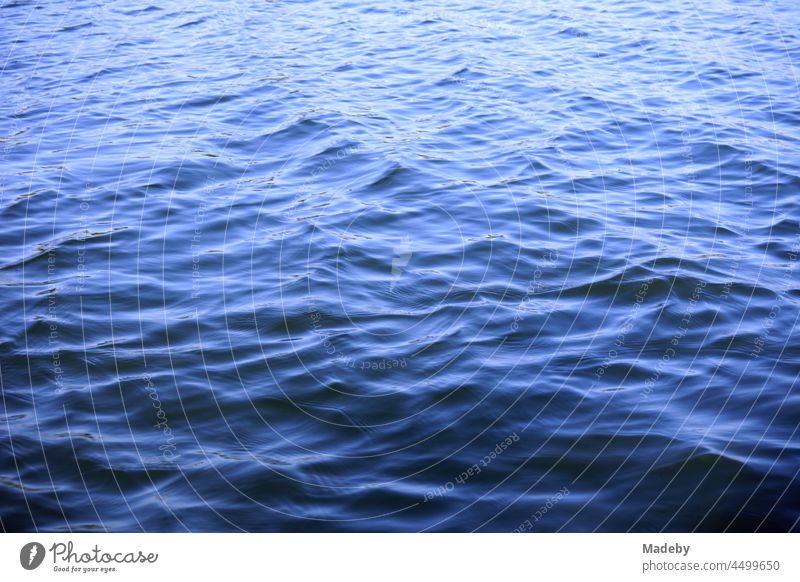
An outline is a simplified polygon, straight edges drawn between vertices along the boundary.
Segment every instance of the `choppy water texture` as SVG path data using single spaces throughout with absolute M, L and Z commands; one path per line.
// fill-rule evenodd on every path
M 800 12 L 794 0 L 689 2 L 345 2 L 3 2 L 0 9 L 2 111 L 0 305 L 0 518 L 4 530 L 225 531 L 797 531 L 800 516 L 799 449 L 800 177 L 798 73 Z

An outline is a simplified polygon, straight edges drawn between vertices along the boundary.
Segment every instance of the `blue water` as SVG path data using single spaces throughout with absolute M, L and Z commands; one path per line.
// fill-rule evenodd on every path
M 194 1 L 3 1 L 0 5 L 0 181 L 0 381 L 0 529 L 11 531 L 786 531 L 800 529 L 800 345 L 800 107 L 800 10 L 794 0 L 759 1 L 455 2 Z

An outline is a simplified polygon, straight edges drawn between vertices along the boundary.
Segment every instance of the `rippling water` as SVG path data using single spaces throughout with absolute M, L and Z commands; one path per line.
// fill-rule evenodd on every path
M 0 305 L 0 530 L 499 531 L 797 531 L 800 514 L 799 460 L 800 172 L 798 86 L 800 11 L 793 1 L 557 2 L 335 2 L 28 2 L 3 0 L 0 9 L 2 111 Z

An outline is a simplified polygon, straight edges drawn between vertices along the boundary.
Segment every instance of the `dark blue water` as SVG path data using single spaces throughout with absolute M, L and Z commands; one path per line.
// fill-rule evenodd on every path
M 2 1 L 0 8 L 1 117 L 0 266 L 0 530 L 145 531 L 788 531 L 800 528 L 800 344 L 800 107 L 800 11 L 793 0 L 684 2 L 407 2 L 43 1 Z

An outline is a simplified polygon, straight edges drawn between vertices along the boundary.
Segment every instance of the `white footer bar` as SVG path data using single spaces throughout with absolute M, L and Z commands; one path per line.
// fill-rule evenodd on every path
M 767 581 L 800 580 L 800 537 L 793 534 L 5 534 L 0 536 L 0 574 L 3 580 L 164 580 L 174 577 L 197 576 L 201 580 L 223 577 L 228 580 L 264 580 L 384 581 L 443 580 L 455 582 L 498 580 L 608 580 L 616 582 L 631 580 L 750 580 Z

